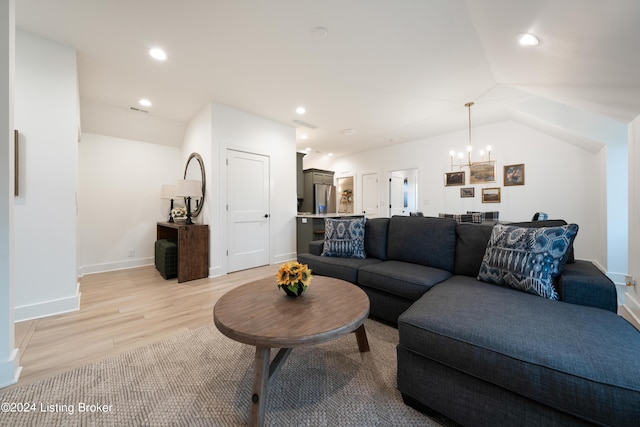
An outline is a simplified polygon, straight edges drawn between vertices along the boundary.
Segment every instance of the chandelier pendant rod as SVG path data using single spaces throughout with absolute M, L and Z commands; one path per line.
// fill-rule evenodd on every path
M 472 149 L 471 128 L 471 108 L 474 104 L 474 102 L 469 102 L 464 105 L 468 108 L 468 133 L 469 143 L 467 148 L 468 154 L 468 162 L 469 168 L 471 165 L 471 153 Z

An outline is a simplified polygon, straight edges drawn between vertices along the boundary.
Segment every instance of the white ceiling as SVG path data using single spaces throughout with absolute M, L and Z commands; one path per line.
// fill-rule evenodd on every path
M 317 126 L 315 130 L 297 126 L 297 135 L 308 134 L 308 141 L 298 141 L 298 150 L 309 146 L 320 152 L 341 155 L 465 128 L 467 123 L 466 101 L 476 101 L 473 109 L 474 125 L 517 116 L 509 113 L 524 103 L 540 98 L 625 123 L 640 115 L 640 0 L 292 0 L 46 0 L 16 0 L 16 27 L 70 46 L 77 49 L 81 99 L 127 110 L 143 97 L 153 101 L 148 115 L 186 123 L 212 101 L 291 125 L 295 118 Z M 535 49 L 517 46 L 517 33 L 531 31 L 542 40 Z M 166 49 L 169 59 L 161 64 L 146 54 L 155 45 Z M 311 28 L 325 26 L 329 34 L 324 40 L 312 37 Z M 296 106 L 304 104 L 308 113 L 301 117 L 295 114 Z M 355 135 L 343 135 L 344 129 L 356 129 Z

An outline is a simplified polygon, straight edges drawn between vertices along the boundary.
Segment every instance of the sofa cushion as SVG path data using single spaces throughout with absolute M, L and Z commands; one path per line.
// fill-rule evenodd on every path
M 561 219 L 553 219 L 551 220 L 540 220 L 520 222 L 509 223 L 508 225 L 515 226 L 532 228 L 549 227 L 555 227 L 569 224 L 567 222 Z M 567 263 L 572 263 L 575 261 L 573 243 L 572 243 L 570 247 L 568 256 Z
M 414 353 L 493 384 L 544 405 L 572 414 L 599 425 L 636 425 L 640 415 L 640 358 L 640 332 L 619 316 L 606 310 L 551 301 L 508 288 L 486 284 L 465 276 L 456 276 L 433 288 L 417 301 L 398 318 L 399 346 Z
M 455 229 L 457 224 L 455 220 L 446 218 L 393 216 L 390 220 L 388 236 L 387 259 L 427 266 L 452 272 L 454 263 L 456 239 Z
M 416 300 L 426 292 L 433 286 L 451 277 L 451 273 L 445 270 L 435 268 L 426 266 L 398 261 L 389 260 L 380 263 L 362 266 L 358 274 L 358 284 L 364 287 L 369 287 L 411 300 Z
M 557 301 L 558 296 L 553 283 L 554 279 L 561 274 L 568 257 L 568 250 L 578 232 L 578 226 L 574 224 L 556 227 L 530 228 L 500 225 L 494 226 L 478 275 L 478 279 L 494 284 L 507 285 L 517 289 Z
M 322 256 L 352 258 L 358 258 L 362 259 L 366 257 L 364 245 L 365 233 L 365 218 L 345 219 L 337 219 L 325 218 L 325 238 Z
M 358 272 L 360 267 L 381 262 L 381 260 L 373 258 L 357 259 L 359 258 L 349 258 L 327 257 L 306 253 L 304 254 L 298 254 L 297 258 L 298 262 L 308 265 L 312 270 L 312 274 L 317 275 L 333 277 L 353 283 L 357 283 L 358 277 Z
M 459 274 L 468 276 L 477 277 L 479 272 L 486 249 L 493 227 L 490 225 L 464 223 L 456 225 L 456 245 L 453 274 Z
M 373 218 L 367 220 L 365 226 L 365 234 L 364 247 L 366 256 L 383 260 L 387 260 L 387 242 L 389 218 Z

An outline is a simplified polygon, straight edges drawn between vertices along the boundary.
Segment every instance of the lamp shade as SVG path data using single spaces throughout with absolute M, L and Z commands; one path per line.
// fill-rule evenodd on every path
M 162 185 L 160 198 L 163 199 L 173 199 L 175 198 L 176 190 L 176 185 Z
M 176 183 L 176 189 L 175 196 L 197 198 L 202 197 L 202 181 L 194 180 L 178 180 Z

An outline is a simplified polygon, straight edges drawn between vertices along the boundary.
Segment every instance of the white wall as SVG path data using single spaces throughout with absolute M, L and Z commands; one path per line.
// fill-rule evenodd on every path
M 202 157 L 205 169 L 205 176 L 206 182 L 204 203 L 200 215 L 193 221 L 196 223 L 209 225 L 210 240 L 209 261 L 209 276 L 217 276 L 223 274 L 221 270 L 221 259 L 220 247 L 216 243 L 219 239 L 221 228 L 219 220 L 220 204 L 220 198 L 218 169 L 219 157 L 217 151 L 213 151 L 212 140 L 212 106 L 209 102 L 187 125 L 181 149 L 181 177 L 184 177 L 184 170 L 188 158 L 191 153 L 198 153 Z
M 154 243 L 156 239 L 156 222 L 168 220 L 170 201 L 160 199 L 160 189 L 163 184 L 173 184 L 181 177 L 182 165 L 180 158 L 180 148 L 112 137 L 83 132 L 79 145 L 78 178 L 79 275 L 154 264 Z
M 222 227 L 218 240 L 212 238 L 212 246 L 218 246 L 216 250 L 220 255 L 220 272 L 226 272 L 226 257 L 222 256 L 227 246 L 227 238 L 224 226 L 226 222 L 226 212 L 223 208 L 226 203 L 226 170 L 225 163 L 227 148 L 270 156 L 270 263 L 275 264 L 295 258 L 296 248 L 296 233 L 295 218 L 297 207 L 295 131 L 293 127 L 282 124 L 219 104 L 212 104 L 213 132 L 212 153 L 219 153 L 218 171 L 213 173 L 220 185 L 219 192 L 220 203 L 218 212 L 212 212 L 212 222 L 217 221 Z M 211 196 L 216 197 L 215 193 Z
M 500 219 L 506 221 L 530 220 L 535 212 L 541 211 L 549 214 L 550 218 L 561 218 L 581 225 L 575 244 L 576 257 L 594 261 L 606 269 L 606 237 L 604 224 L 606 220 L 606 200 L 599 189 L 606 181 L 606 151 L 602 150 L 596 154 L 512 121 L 507 121 L 474 128 L 474 147 L 491 145 L 497 162 L 497 182 L 480 185 L 465 185 L 475 188 L 475 198 L 460 198 L 460 187 L 444 187 L 444 173 L 450 170 L 448 152 L 466 147 L 467 131 L 461 131 L 336 159 L 330 165 L 324 159 L 306 155 L 304 167 L 328 168 L 344 174 L 356 174 L 356 212 L 361 212 L 361 177 L 363 173 L 377 172 L 384 178 L 389 171 L 418 167 L 418 209 L 430 216 L 436 216 L 440 213 L 460 213 L 468 210 L 489 211 L 500 210 Z M 503 187 L 503 165 L 525 163 L 525 186 Z M 501 187 L 501 203 L 481 203 L 481 191 L 482 187 Z M 388 206 L 388 190 L 384 181 L 380 179 L 379 206 Z
M 0 388 L 15 383 L 20 375 L 19 354 L 14 342 L 13 253 L 13 211 L 14 207 L 13 198 L 13 175 L 14 171 L 13 162 L 14 94 L 13 88 L 14 82 L 14 0 L 0 0 L 0 201 L 0 268 Z
M 636 286 L 627 288 L 624 297 L 624 304 L 628 311 L 632 313 L 636 320 L 640 323 L 640 116 L 629 124 L 629 157 L 628 161 L 629 179 L 629 194 L 628 198 L 629 214 L 628 263 L 628 272 L 636 279 Z
M 76 206 L 78 119 L 78 101 L 76 53 L 73 49 L 22 31 L 16 31 L 15 126 L 20 132 L 20 195 L 15 198 L 15 245 L 14 249 L 15 271 L 15 313 L 16 321 L 78 309 L 80 297 L 76 277 Z

